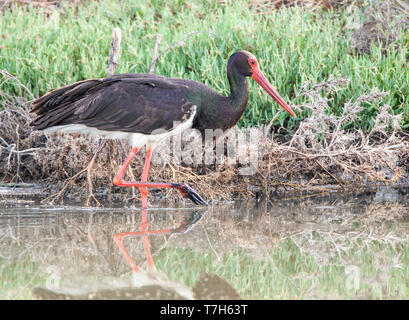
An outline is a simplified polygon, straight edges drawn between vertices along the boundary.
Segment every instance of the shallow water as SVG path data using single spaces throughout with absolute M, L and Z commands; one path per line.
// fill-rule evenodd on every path
M 409 286 L 405 275 L 409 267 L 409 189 L 384 187 L 345 194 L 333 192 L 314 196 L 307 195 L 261 202 L 238 201 L 207 207 L 192 207 L 187 203 L 179 208 L 154 203 L 145 213 L 139 207 L 89 208 L 71 205 L 61 206 L 42 205 L 30 188 L 7 189 L 3 187 L 0 191 L 0 270 L 3 282 L 0 286 L 0 298 L 32 298 L 31 291 L 36 286 L 75 293 L 109 287 L 105 279 L 130 279 L 132 265 L 126 260 L 113 239 L 114 234 L 129 232 L 140 233 L 123 239 L 124 246 L 135 263 L 134 269 L 145 270 L 153 263 L 163 276 L 191 287 L 202 272 L 215 273 L 227 279 L 243 297 L 264 299 L 279 298 L 409 298 Z M 153 262 L 148 261 L 151 253 Z

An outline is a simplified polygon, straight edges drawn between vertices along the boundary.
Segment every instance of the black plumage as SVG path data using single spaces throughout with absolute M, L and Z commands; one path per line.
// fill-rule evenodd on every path
M 117 131 L 150 134 L 157 129 L 163 129 L 168 130 L 172 128 L 174 121 L 185 121 L 191 116 L 194 109 L 194 104 L 186 98 L 184 91 L 187 85 L 185 80 L 164 78 L 160 76 L 143 74 L 120 74 L 109 78 L 85 80 L 53 91 L 38 99 L 33 102 L 33 110 L 38 116 L 31 124 L 37 131 L 56 126 L 71 124 L 80 124 L 106 131 Z
M 183 79 L 175 79 L 149 74 L 119 74 L 103 79 L 94 79 L 82 81 L 54 90 L 33 102 L 32 112 L 38 116 L 30 124 L 37 130 L 51 129 L 55 131 L 97 133 L 109 138 L 128 138 L 132 145 L 132 150 L 114 179 L 114 185 L 126 187 L 140 187 L 175 188 L 196 204 L 207 204 L 192 188 L 185 184 L 165 183 L 160 184 L 146 183 L 150 164 L 151 151 L 160 140 L 167 136 L 163 131 L 172 131 L 177 124 L 184 123 L 179 128 L 183 130 L 191 127 L 197 129 L 203 134 L 206 129 L 219 129 L 226 130 L 234 126 L 240 119 L 247 105 L 249 94 L 246 77 L 252 77 L 286 110 L 295 117 L 295 114 L 275 90 L 259 69 L 257 59 L 248 51 L 239 51 L 230 56 L 227 66 L 227 75 L 230 87 L 230 95 L 226 97 L 200 82 Z M 141 182 L 129 182 L 123 180 L 123 175 L 136 152 L 144 145 L 147 145 L 147 154 Z M 171 134 L 178 132 L 174 130 Z
M 185 122 L 193 115 L 192 127 L 197 129 L 203 133 L 205 129 L 229 129 L 237 123 L 245 110 L 249 95 L 246 77 L 252 77 L 285 109 L 293 115 L 295 115 L 274 89 L 258 68 L 258 64 L 255 57 L 247 51 L 240 51 L 233 54 L 228 61 L 227 74 L 231 91 L 229 96 L 225 97 L 209 87 L 199 82 L 185 79 L 176 79 L 150 74 L 120 74 L 104 79 L 94 79 L 82 81 L 54 90 L 33 102 L 33 113 L 38 115 L 31 124 L 37 131 L 57 126 L 76 124 L 80 124 L 101 130 L 134 133 L 152 134 L 156 129 L 171 130 L 174 126 L 174 122 Z

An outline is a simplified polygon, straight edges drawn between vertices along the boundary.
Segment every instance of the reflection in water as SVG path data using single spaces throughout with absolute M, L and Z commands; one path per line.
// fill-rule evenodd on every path
M 190 300 L 194 299 L 199 300 L 239 300 L 241 299 L 237 292 L 227 281 L 216 275 L 210 275 L 206 274 L 202 275 L 193 288 L 188 287 L 182 284 L 169 280 L 165 277 L 161 277 L 158 273 L 151 273 L 140 272 L 134 273 L 133 282 L 127 281 L 112 281 L 107 284 L 108 288 L 101 287 L 101 280 L 98 284 L 99 288 L 95 286 L 86 289 L 82 288 L 80 293 L 77 286 L 74 290 L 65 287 L 63 290 L 53 290 L 42 288 L 34 288 L 33 295 L 38 299 L 67 300 Z
M 142 207 L 141 212 L 140 232 L 126 232 L 118 233 L 114 235 L 114 239 L 120 250 L 131 267 L 134 272 L 138 272 L 139 270 L 135 263 L 129 254 L 122 242 L 123 238 L 130 237 L 141 237 L 144 245 L 145 255 L 146 253 L 147 263 L 149 268 L 154 268 L 154 264 L 150 248 L 149 241 L 148 237 L 154 235 L 163 235 L 170 234 L 185 233 L 191 230 L 191 228 L 201 220 L 204 215 L 206 211 L 202 210 L 192 210 L 185 220 L 183 220 L 179 226 L 175 228 L 171 229 L 152 230 L 148 230 L 148 210 Z
M 408 266 L 409 216 L 408 189 L 392 189 L 385 187 L 370 191 L 357 191 L 353 194 L 332 193 L 313 197 L 300 197 L 293 199 L 277 199 L 260 203 L 236 201 L 201 210 L 189 208 L 109 209 L 95 209 L 76 207 L 48 207 L 26 198 L 4 196 L 0 203 L 0 272 L 8 281 L 0 285 L 0 298 L 19 298 L 26 287 L 30 292 L 36 286 L 46 287 L 49 295 L 64 292 L 63 299 L 85 297 L 91 293 L 106 294 L 105 298 L 123 294 L 136 298 L 139 294 L 135 288 L 138 284 L 166 287 L 179 286 L 187 288 L 193 297 L 198 297 L 193 292 L 198 285 L 197 279 L 202 272 L 216 272 L 229 280 L 243 297 L 252 298 L 332 297 L 328 290 L 334 290 L 345 283 L 350 295 L 349 285 L 357 283 L 350 275 L 360 275 L 361 295 L 365 297 L 389 297 L 392 293 L 388 291 L 393 285 L 388 275 L 396 280 L 395 297 L 409 297 L 404 279 Z M 113 240 L 113 235 L 118 243 L 123 245 L 126 261 Z M 374 242 L 381 245 L 373 255 L 370 251 Z M 136 279 L 129 266 L 134 270 L 140 269 L 140 280 Z M 159 262 L 158 269 L 167 271 L 167 276 L 151 267 Z M 182 273 L 187 279 L 181 284 L 178 275 Z M 141 280 L 145 274 L 150 274 L 149 281 Z M 341 280 L 331 279 L 337 271 Z M 184 263 L 184 257 L 197 259 Z M 323 290 L 317 286 L 321 281 Z
M 117 253 L 112 238 L 122 244 L 122 238 L 129 237 L 135 237 L 134 241 L 128 241 L 128 246 L 139 264 L 143 264 L 147 258 L 148 267 L 154 267 L 151 250 L 152 244 L 154 254 L 163 249 L 174 234 L 180 234 L 190 231 L 204 216 L 207 210 L 191 209 L 179 209 L 169 208 L 149 210 L 99 210 L 76 208 L 32 208 L 7 205 L 2 211 L 0 218 L 0 226 L 2 234 L 0 250 L 1 257 L 8 259 L 19 258 L 30 253 L 38 254 L 42 261 L 48 261 L 49 265 L 57 266 L 63 275 L 73 265 L 78 266 L 81 273 L 95 273 L 120 275 L 128 270 Z M 138 270 L 136 263 L 132 261 L 127 249 L 123 245 L 123 252 L 135 272 Z M 139 232 L 126 232 L 137 227 L 139 219 Z M 156 235 L 159 237 L 152 237 L 150 246 L 148 236 Z M 139 244 L 142 238 L 143 252 Z M 152 226 L 148 225 L 148 217 Z

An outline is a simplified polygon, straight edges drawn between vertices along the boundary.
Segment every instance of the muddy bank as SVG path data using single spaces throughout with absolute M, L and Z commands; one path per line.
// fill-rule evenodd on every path
M 399 115 L 394 116 L 387 112 L 389 105 L 379 105 L 375 123 L 370 132 L 348 131 L 343 128 L 359 117 L 362 102 L 379 102 L 387 93 L 375 90 L 345 104 L 343 113 L 338 116 L 326 114 L 331 91 L 342 88 L 348 82 L 344 79 L 330 79 L 326 82 L 314 85 L 306 85 L 303 93 L 309 97 L 309 104 L 294 107 L 297 113 L 307 109 L 312 110 L 311 115 L 301 122 L 296 131 L 290 134 L 283 128 L 265 127 L 241 129 L 234 128 L 217 139 L 215 144 L 204 149 L 196 148 L 200 143 L 193 136 L 185 135 L 162 143 L 155 149 L 150 177 L 153 182 L 186 182 L 210 201 L 269 197 L 285 192 L 318 192 L 332 189 L 347 190 L 358 186 L 389 185 L 409 185 L 409 134 L 399 128 Z M 42 132 L 32 132 L 28 124 L 32 120 L 28 112 L 29 104 L 23 102 L 16 106 L 9 106 L 0 112 L 0 178 L 3 183 L 30 182 L 40 183 L 45 194 L 52 195 L 45 202 L 60 200 L 65 196 L 70 196 L 91 205 L 98 204 L 98 198 L 114 199 L 116 195 L 124 199 L 138 199 L 138 191 L 112 186 L 113 177 L 128 153 L 129 147 L 125 141 L 107 140 L 100 151 L 95 153 L 102 142 L 96 137 L 64 134 L 59 133 L 47 135 Z M 141 150 L 134 159 L 125 179 L 137 180 L 141 175 L 145 151 Z M 152 190 L 151 196 L 180 199 L 179 194 L 171 190 Z M 93 157 L 95 161 L 91 170 L 86 169 Z

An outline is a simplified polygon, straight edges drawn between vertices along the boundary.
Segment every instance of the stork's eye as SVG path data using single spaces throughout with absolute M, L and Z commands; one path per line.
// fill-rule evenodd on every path
M 255 58 L 248 58 L 248 63 L 251 68 L 252 69 L 257 68 L 257 62 Z

